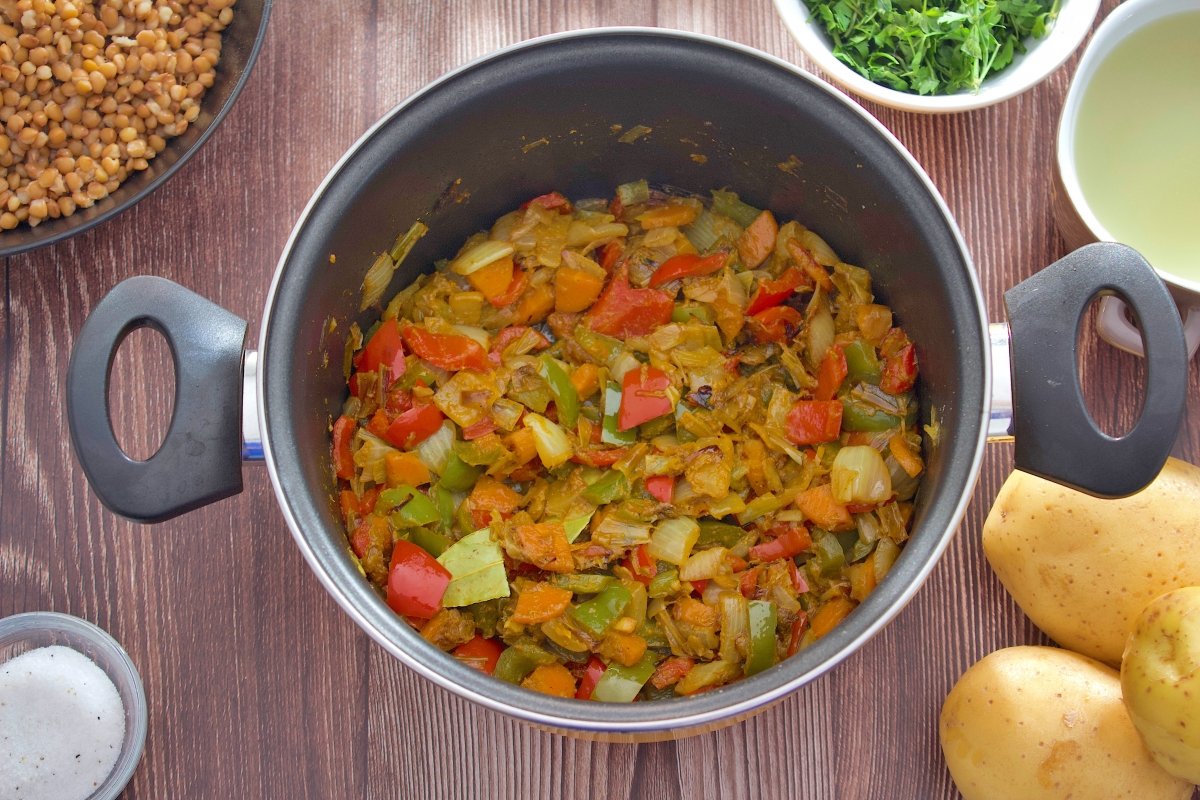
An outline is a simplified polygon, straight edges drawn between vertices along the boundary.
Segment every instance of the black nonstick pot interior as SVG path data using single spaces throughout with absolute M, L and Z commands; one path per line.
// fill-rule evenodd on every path
M 615 731 L 656 730 L 712 722 L 749 711 L 826 670 L 878 629 L 915 591 L 958 524 L 979 467 L 989 380 L 984 316 L 972 267 L 952 220 L 922 171 L 880 125 L 831 89 L 786 64 L 729 43 L 666 31 L 610 30 L 561 35 L 512 48 L 455 72 L 407 101 L 372 129 L 332 172 L 297 225 L 272 289 L 260 350 L 260 389 L 268 458 L 283 509 L 304 553 L 328 590 L 375 639 L 416 669 L 465 696 L 524 718 L 569 727 Z M 942 434 L 928 454 L 928 472 L 918 501 L 913 535 L 892 573 L 840 627 L 805 652 L 753 678 L 689 699 L 617 707 L 547 698 L 486 677 L 427 645 L 373 593 L 350 560 L 334 501 L 328 427 L 346 395 L 341 368 L 345 333 L 353 319 L 366 328 L 379 309 L 358 313 L 361 279 L 376 255 L 417 218 L 430 227 L 393 282 L 394 292 L 438 258 L 451 257 L 465 237 L 532 196 L 557 189 L 570 197 L 609 196 L 617 184 L 639 178 L 703 193 L 718 187 L 731 187 L 752 204 L 800 221 L 820 233 L 844 259 L 872 270 L 877 293 L 920 346 L 922 423 L 936 413 Z

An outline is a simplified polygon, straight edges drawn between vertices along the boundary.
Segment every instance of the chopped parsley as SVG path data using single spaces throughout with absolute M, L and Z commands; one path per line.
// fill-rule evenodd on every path
M 809 11 L 830 36 L 833 55 L 869 80 L 893 89 L 924 95 L 977 91 L 985 78 L 1009 65 L 1015 55 L 1026 51 L 1025 39 L 1044 37 L 1058 13 L 1059 0 L 948 0 L 944 6 L 912 0 L 808 0 Z

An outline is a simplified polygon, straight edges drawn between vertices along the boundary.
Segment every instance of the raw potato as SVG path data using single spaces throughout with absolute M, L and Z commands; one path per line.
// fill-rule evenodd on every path
M 1022 646 L 995 651 L 968 669 L 949 693 L 941 711 L 939 730 L 941 745 L 950 773 L 965 800 L 1050 800 L 1082 800 L 1191 798 L 1193 785 L 1172 777 L 1154 762 L 1138 735 L 1122 703 L 1118 672 L 1096 661 L 1058 648 Z
M 1200 587 L 1188 587 L 1163 595 L 1147 606 L 1137 620 L 1125 651 L 1120 673 L 1124 700 L 1131 718 L 1157 763 L 1171 774 L 1200 784 Z
M 1200 468 L 1171 458 L 1150 487 L 1132 496 L 1115 500 L 1099 499 L 1015 470 L 1003 486 L 983 527 L 983 548 L 1000 581 L 1034 623 L 1059 645 L 1117 666 L 1137 614 L 1154 598 L 1173 589 L 1200 584 L 1200 560 L 1193 556 L 1196 533 L 1200 528 Z

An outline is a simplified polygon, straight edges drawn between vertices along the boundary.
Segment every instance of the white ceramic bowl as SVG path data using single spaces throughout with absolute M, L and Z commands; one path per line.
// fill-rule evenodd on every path
M 834 82 L 858 96 L 892 108 L 923 113 L 944 113 L 965 111 L 985 107 L 1010 98 L 1038 84 L 1063 64 L 1080 44 L 1090 29 L 1099 9 L 1100 0 L 1064 0 L 1055 23 L 1044 38 L 1027 40 L 1027 52 L 1020 54 L 1002 71 L 986 78 L 977 92 L 925 96 L 896 90 L 871 82 L 833 56 L 828 36 L 818 21 L 813 18 L 803 0 L 773 0 L 778 13 L 804 53 Z
M 125 651 L 107 632 L 87 621 L 70 615 L 53 612 L 27 612 L 0 619 L 0 664 L 35 648 L 60 645 L 76 650 L 89 658 L 106 673 L 118 690 L 125 713 L 125 734 L 117 760 L 107 778 L 87 800 L 114 800 L 124 789 L 133 775 L 143 753 L 148 720 L 147 703 L 139 673 Z

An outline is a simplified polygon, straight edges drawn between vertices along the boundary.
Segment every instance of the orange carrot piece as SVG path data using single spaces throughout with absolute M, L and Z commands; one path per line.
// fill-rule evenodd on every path
M 554 619 L 562 614 L 568 607 L 573 596 L 572 592 L 543 583 L 536 583 L 521 591 L 518 596 L 511 619 L 515 622 L 523 624 L 538 624 Z
M 491 512 L 495 511 L 505 518 L 512 515 L 520 506 L 522 499 L 520 495 L 500 481 L 484 476 L 478 480 L 468 497 L 468 507 L 471 513 L 473 522 L 480 528 L 485 527 L 491 523 Z
M 658 207 L 648 210 L 637 217 L 638 222 L 647 230 L 657 228 L 673 226 L 677 227 L 689 224 L 698 217 L 698 208 L 694 206 L 685 204 L 673 204 Z
M 550 287 L 544 284 L 529 289 L 521 296 L 516 309 L 514 324 L 523 324 L 530 325 L 543 322 L 554 308 L 555 300 L 555 291 Z
M 831 484 L 824 484 L 804 490 L 795 499 L 795 505 L 805 516 L 819 527 L 832 531 L 852 530 L 855 523 L 846 506 L 840 503 L 833 497 Z
M 471 286 L 483 294 L 489 301 L 500 296 L 508 289 L 512 282 L 514 273 L 514 263 L 512 257 L 508 256 L 497 260 L 483 267 L 468 275 L 467 279 Z
M 847 598 L 839 596 L 820 606 L 811 618 L 811 629 L 814 639 L 819 638 L 827 634 L 855 608 L 857 604 L 853 601 Z
M 554 302 L 556 311 L 571 313 L 584 311 L 594 303 L 603 288 L 604 278 L 586 271 L 561 266 L 555 273 L 554 284 Z
M 504 443 L 516 456 L 518 465 L 522 465 L 530 461 L 537 455 L 535 439 L 532 429 L 523 427 L 516 430 L 504 438 Z
M 650 683 L 656 688 L 663 689 L 677 683 L 694 667 L 694 661 L 687 657 L 669 657 L 660 664 L 650 679 Z
M 786 248 L 790 256 L 805 273 L 810 276 L 819 287 L 826 291 L 830 291 L 834 288 L 831 278 L 826 268 L 819 264 L 808 250 L 798 241 L 794 239 L 789 239 L 786 244 Z
M 430 471 L 415 452 L 388 452 L 385 456 L 385 470 L 388 486 L 396 486 L 406 484 L 416 487 L 431 482 Z
M 778 232 L 778 225 L 772 213 L 768 210 L 764 210 L 758 216 L 743 232 L 736 242 L 737 251 L 745 267 L 753 269 L 762 264 L 772 252 Z
M 911 477 L 915 477 L 923 471 L 924 465 L 920 455 L 913 451 L 904 436 L 900 433 L 895 433 L 889 441 L 889 450 L 904 471 Z
M 584 401 L 593 395 L 599 389 L 599 375 L 597 366 L 589 362 L 584 362 L 574 369 L 570 376 L 570 380 L 576 391 L 579 400 Z
M 567 668 L 560 664 L 550 664 L 537 666 L 521 683 L 522 687 L 546 694 L 562 697 L 573 698 L 576 692 L 575 679 Z
M 575 570 L 571 547 L 566 537 L 565 529 L 560 521 L 515 526 L 514 535 L 521 559 L 548 572 L 569 573 Z
M 611 631 L 605 635 L 597 651 L 610 662 L 614 661 L 624 666 L 632 666 L 640 661 L 647 649 L 647 643 L 644 638 L 636 634 L 617 631 Z

